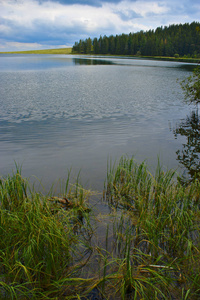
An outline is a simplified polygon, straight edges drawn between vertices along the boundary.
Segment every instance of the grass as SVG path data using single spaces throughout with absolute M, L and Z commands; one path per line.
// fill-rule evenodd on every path
M 141 58 L 153 59 L 155 60 L 170 61 L 180 62 L 193 63 L 199 63 L 200 59 L 200 58 L 184 57 L 174 57 L 158 56 L 141 56 Z
M 38 50 L 22 51 L 5 52 L 0 52 L 0 54 L 71 54 L 72 50 L 72 48 L 60 48 L 56 49 L 52 49 Z
M 154 175 L 149 172 L 145 163 L 138 164 L 133 158 L 122 157 L 117 165 L 108 164 L 107 176 L 102 200 L 110 206 L 110 213 L 100 219 L 89 205 L 88 198 L 94 195 L 89 191 L 84 190 L 78 181 L 70 185 L 70 172 L 63 189 L 62 193 L 57 197 L 50 195 L 43 195 L 32 191 L 27 180 L 22 177 L 19 168 L 12 174 L 0 180 L 0 299 L 7 299 L 147 299 L 174 299 L 181 300 L 200 298 L 200 184 L 197 180 L 186 186 L 182 186 L 176 179 L 176 173 L 171 170 L 163 171 L 159 163 Z M 98 239 L 98 225 L 101 221 L 104 225 L 103 240 Z
M 8 52 L 0 52 L 0 54 L 72 54 L 76 54 L 75 52 L 73 53 L 72 51 L 72 47 L 67 47 L 69 48 L 48 49 L 40 50 L 18 51 Z M 170 57 L 150 56 L 139 56 L 142 58 L 159 60 L 174 61 L 184 62 L 195 63 L 199 63 L 199 59 L 197 58 L 177 57 L 179 58 L 171 57 Z M 123 57 L 123 55 L 112 55 L 108 54 L 103 56 L 116 56 Z M 130 57 L 133 57 L 131 54 Z M 91 52 L 90 56 L 92 54 Z M 127 57 L 129 56 L 127 55 L 126 55 Z M 78 54 L 80 53 L 76 53 Z M 135 55 L 134 57 L 136 57 Z
M 190 294 L 190 299 L 197 299 L 200 295 L 200 271 L 199 266 L 200 258 L 199 227 L 200 215 L 199 210 L 200 184 L 197 180 L 189 186 L 183 187 L 179 182 L 175 182 L 175 172 L 171 170 L 164 172 L 158 164 L 154 177 L 148 170 L 144 162 L 138 165 L 133 159 L 122 157 L 119 164 L 116 168 L 111 167 L 107 175 L 104 198 L 110 205 L 113 209 L 121 211 L 121 219 L 114 224 L 115 240 L 120 256 L 124 261 L 125 272 L 123 276 L 126 280 L 120 288 L 123 290 L 123 298 L 129 292 L 136 294 L 136 289 L 135 285 L 139 280 L 138 295 L 142 294 L 143 299 L 150 299 L 151 293 L 159 295 L 160 299 L 171 299 L 172 295 L 177 294 L 176 299 L 184 298 Z
M 87 259 L 88 254 L 91 250 L 90 244 L 90 240 L 92 232 L 87 216 L 88 210 L 82 199 L 86 197 L 84 190 L 76 184 L 69 189 L 67 194 L 62 200 L 58 198 L 46 197 L 28 190 L 28 183 L 22 177 L 18 169 L 16 173 L 0 181 L 0 201 L 1 205 L 0 216 L 0 233 L 1 237 L 0 244 L 0 299 L 25 299 L 30 297 L 33 299 L 49 299 L 62 295 L 70 296 L 75 293 L 77 284 L 81 286 L 84 279 L 79 278 L 80 269 Z M 68 208 L 70 202 L 72 208 Z

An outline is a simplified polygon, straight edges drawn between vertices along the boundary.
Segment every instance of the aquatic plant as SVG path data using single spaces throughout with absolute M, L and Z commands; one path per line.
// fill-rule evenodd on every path
M 175 299 L 180 300 L 199 299 L 200 293 L 200 186 L 198 179 L 186 186 L 176 180 L 176 172 L 171 170 L 164 171 L 159 162 L 154 175 L 150 173 L 145 162 L 138 164 L 134 159 L 123 156 L 117 165 L 109 163 L 103 196 L 104 204 L 108 203 L 110 214 L 103 215 L 93 211 L 88 202 L 88 197 L 93 194 L 81 186 L 78 178 L 73 185 L 70 181 L 70 172 L 65 183 L 60 185 L 62 192 L 57 197 L 53 193 L 53 187 L 49 194 L 45 196 L 31 189 L 27 180 L 23 178 L 19 169 L 14 174 L 0 179 L 0 299 L 7 299 L 145 299 Z M 98 236 L 98 229 L 103 237 Z
M 84 279 L 79 278 L 80 271 L 87 261 L 91 251 L 90 240 L 92 232 L 87 215 L 86 202 L 83 206 L 83 189 L 77 185 L 71 187 L 68 194 L 71 207 L 61 206 L 62 203 L 56 203 L 58 199 L 50 199 L 38 193 L 28 190 L 28 184 L 26 180 L 22 178 L 20 171 L 18 169 L 15 175 L 0 180 L 0 278 L 0 293 L 1 299 L 18 299 L 26 297 L 36 299 L 47 299 L 55 297 L 68 296 L 76 294 L 77 286 L 80 288 Z M 72 197 L 74 202 L 70 201 Z
M 160 295 L 161 299 L 170 299 L 170 295 L 178 294 L 177 299 L 180 299 L 182 291 L 189 291 L 184 293 L 195 299 L 199 298 L 200 285 L 197 281 L 200 272 L 199 265 L 200 258 L 199 237 L 199 230 L 200 184 L 197 180 L 188 186 L 183 186 L 175 179 L 176 173 L 171 170 L 163 171 L 159 163 L 154 176 L 149 172 L 145 163 L 137 164 L 133 158 L 122 157 L 119 162 L 116 168 L 110 167 L 105 184 L 104 198 L 114 210 L 121 212 L 121 218 L 115 221 L 113 230 L 115 235 L 115 246 L 117 249 L 121 265 L 119 269 L 123 274 L 123 291 L 123 295 L 131 292 L 137 300 L 137 295 L 145 299 L 149 299 L 149 291 L 154 295 Z M 134 275 L 143 290 L 135 287 Z

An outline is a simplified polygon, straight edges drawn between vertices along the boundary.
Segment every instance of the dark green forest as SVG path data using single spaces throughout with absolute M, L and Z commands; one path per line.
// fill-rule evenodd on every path
M 193 22 L 190 24 L 188 23 L 176 25 L 162 26 L 157 28 L 156 30 L 142 31 L 135 33 L 123 34 L 114 36 L 112 35 L 108 37 L 105 35 L 98 38 L 91 39 L 90 37 L 75 43 L 72 49 L 73 53 L 88 54 L 100 54 L 123 55 L 152 56 L 181 57 L 188 57 L 196 58 L 200 57 L 200 22 Z

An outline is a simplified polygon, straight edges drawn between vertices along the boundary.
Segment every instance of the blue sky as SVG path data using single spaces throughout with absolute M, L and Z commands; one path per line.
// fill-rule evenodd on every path
M 72 46 L 75 41 L 89 37 L 97 37 L 105 35 L 117 34 L 135 32 L 142 30 L 154 29 L 160 26 L 167 26 L 171 24 L 190 23 L 194 21 L 200 22 L 200 0 L 123 0 L 125 1 L 117 0 L 55 0 L 0 0 L 0 51 L 10 51 L 67 47 Z

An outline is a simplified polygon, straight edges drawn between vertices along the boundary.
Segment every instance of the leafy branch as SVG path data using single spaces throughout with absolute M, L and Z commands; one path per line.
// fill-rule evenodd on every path
M 190 103 L 194 103 L 198 104 L 200 101 L 200 68 L 198 65 L 198 67 L 194 69 L 193 74 L 182 81 L 181 82 L 180 84 L 184 92 L 185 96 L 185 100 Z

